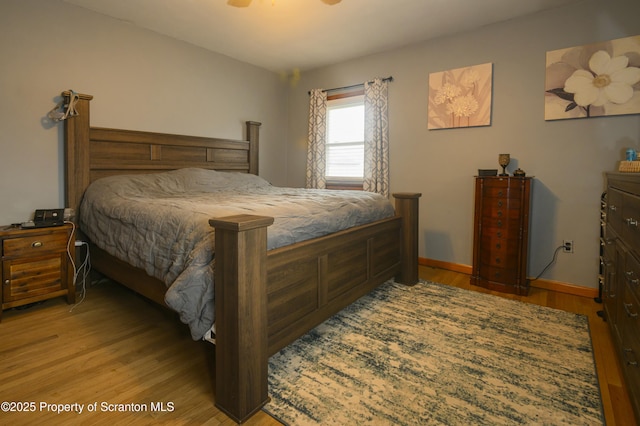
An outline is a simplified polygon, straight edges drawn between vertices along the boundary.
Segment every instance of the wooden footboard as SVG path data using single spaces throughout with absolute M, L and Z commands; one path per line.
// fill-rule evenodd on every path
M 216 228 L 216 260 L 215 275 L 216 315 L 216 406 L 236 421 L 242 422 L 258 410 L 268 401 L 267 368 L 268 357 L 326 319 L 392 277 L 405 284 L 414 284 L 418 281 L 417 258 L 417 232 L 406 230 L 417 225 L 418 201 L 420 194 L 396 194 L 396 217 L 267 252 L 266 229 L 274 220 L 269 217 L 242 215 L 210 220 L 210 224 Z

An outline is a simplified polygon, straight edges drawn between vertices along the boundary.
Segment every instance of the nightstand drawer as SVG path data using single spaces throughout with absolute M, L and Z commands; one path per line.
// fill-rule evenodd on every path
M 3 240 L 3 256 L 6 258 L 10 257 L 29 256 L 35 256 L 40 254 L 60 252 L 67 250 L 68 236 L 64 233 L 57 232 L 52 234 L 37 235 L 14 238 L 10 238 Z

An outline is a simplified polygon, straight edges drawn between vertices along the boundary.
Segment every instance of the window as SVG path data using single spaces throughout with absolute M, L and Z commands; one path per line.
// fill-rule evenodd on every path
M 327 112 L 326 170 L 325 175 L 328 185 L 334 187 L 361 187 L 364 173 L 364 95 L 358 94 L 346 97 L 342 96 L 328 97 Z

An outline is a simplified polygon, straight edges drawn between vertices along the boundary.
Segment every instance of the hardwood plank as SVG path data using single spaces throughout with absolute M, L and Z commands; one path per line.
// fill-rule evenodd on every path
M 86 300 L 72 309 L 61 299 L 53 299 L 24 310 L 8 310 L 0 327 L 0 356 L 3 361 L 0 371 L 0 399 L 8 401 L 27 401 L 55 403 L 142 404 L 150 408 L 151 402 L 173 403 L 173 411 L 119 412 L 105 412 L 74 414 L 56 414 L 40 410 L 29 413 L 2 413 L 3 419 L 15 425 L 28 424 L 150 424 L 155 423 L 231 425 L 236 424 L 214 406 L 213 386 L 209 378 L 207 344 L 191 340 L 187 326 L 180 323 L 173 314 L 117 284 L 106 282 L 88 289 Z M 250 425 L 276 425 L 281 424 L 260 411 L 246 423 Z

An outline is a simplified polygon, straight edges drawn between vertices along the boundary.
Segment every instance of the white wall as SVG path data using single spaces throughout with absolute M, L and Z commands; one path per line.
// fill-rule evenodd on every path
M 529 276 L 536 276 L 552 258 L 554 250 L 565 239 L 574 240 L 575 254 L 559 254 L 557 263 L 544 274 L 543 278 L 588 287 L 597 287 L 600 196 L 603 190 L 603 172 L 614 170 L 627 147 L 640 148 L 640 115 L 634 115 L 574 120 L 544 121 L 545 55 L 548 51 L 640 34 L 640 3 L 636 0 L 586 0 L 574 5 L 448 37 L 303 73 L 300 83 L 290 94 L 289 127 L 288 185 L 304 186 L 308 105 L 308 91 L 313 88 L 330 88 L 359 83 L 374 77 L 394 76 L 390 87 L 391 191 L 422 191 L 420 222 L 420 257 L 467 265 L 472 264 L 474 176 L 479 168 L 498 168 L 497 153 L 510 153 L 513 160 L 508 170 L 520 167 L 535 178 L 533 190 L 529 266 Z M 429 73 L 492 62 L 494 74 L 492 126 L 487 127 L 427 131 L 427 87 Z
M 60 99 L 60 92 L 69 89 L 95 96 L 91 104 L 91 123 L 97 126 L 244 139 L 244 120 L 262 121 L 260 175 L 279 185 L 286 183 L 286 166 L 280 154 L 286 150 L 286 86 L 276 74 L 134 26 L 57 0 L 1 0 L 0 5 L 0 195 L 0 225 L 28 220 L 36 208 L 55 208 L 64 206 L 62 124 L 46 122 L 46 114 Z

